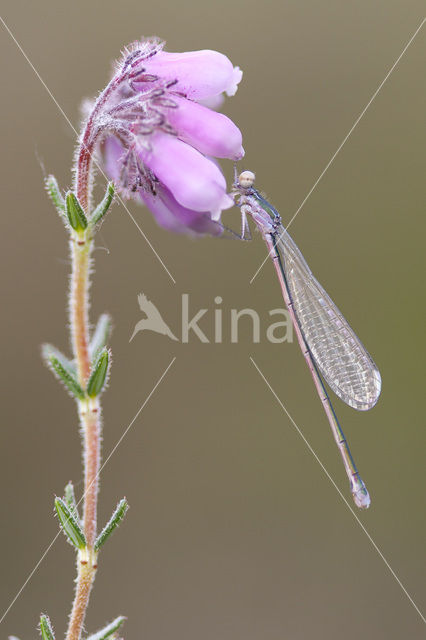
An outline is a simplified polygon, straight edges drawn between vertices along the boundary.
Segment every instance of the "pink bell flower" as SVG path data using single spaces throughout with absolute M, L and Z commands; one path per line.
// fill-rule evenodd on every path
M 151 211 L 160 225 L 172 231 L 219 234 L 221 211 L 232 207 L 233 201 L 227 194 L 226 182 L 220 167 L 212 158 L 239 160 L 244 154 L 241 131 L 228 117 L 205 106 L 209 104 L 219 105 L 223 95 L 234 95 L 243 73 L 222 54 L 208 50 L 183 53 L 162 52 L 162 45 L 153 40 L 133 44 L 131 53 L 127 52 L 110 84 L 103 101 L 98 100 L 92 114 L 95 139 L 100 142 L 102 168 L 115 183 L 122 196 L 131 197 L 145 204 Z

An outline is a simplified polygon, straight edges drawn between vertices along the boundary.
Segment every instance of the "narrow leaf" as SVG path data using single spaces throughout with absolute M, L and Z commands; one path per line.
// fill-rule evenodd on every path
M 49 175 L 45 181 L 45 186 L 48 194 L 51 200 L 56 208 L 58 212 L 64 220 L 67 220 L 66 209 L 66 205 L 55 177 L 53 175 Z
M 64 492 L 64 501 L 69 509 L 73 514 L 78 521 L 80 521 L 74 491 L 74 487 L 71 481 L 66 485 Z
M 70 392 L 73 397 L 81 399 L 85 396 L 84 392 L 76 379 L 76 374 L 74 365 L 56 349 L 50 345 L 43 345 L 42 350 L 43 357 L 46 363 L 56 376 L 65 386 Z
M 114 184 L 111 182 L 108 184 L 106 192 L 104 197 L 97 207 L 96 207 L 91 216 L 90 221 L 91 226 L 94 226 L 99 223 L 108 211 L 110 207 L 115 193 L 115 189 Z
M 101 547 L 112 533 L 119 525 L 123 519 L 128 509 L 128 505 L 127 501 L 124 497 L 118 504 L 109 521 L 96 539 L 94 547 L 96 551 Z
M 69 191 L 66 195 L 66 207 L 68 219 L 71 226 L 75 231 L 84 231 L 87 227 L 88 223 L 84 212 L 77 198 L 73 192 Z
M 43 640 L 55 640 L 55 636 L 53 630 L 50 620 L 48 616 L 44 614 L 42 614 L 40 618 L 40 629 L 41 635 Z
M 55 498 L 55 506 L 61 526 L 70 543 L 79 549 L 86 548 L 86 542 L 84 534 L 79 523 L 72 510 L 70 510 L 64 500 L 60 498 Z
M 106 345 L 110 335 L 111 331 L 111 317 L 107 314 L 102 314 L 99 319 L 92 337 L 89 348 L 92 361 L 97 359 L 99 353 Z
M 50 366 L 50 358 L 52 355 L 59 361 L 61 365 L 71 376 L 76 377 L 77 373 L 77 370 L 74 362 L 68 358 L 58 349 L 50 344 L 46 343 L 42 345 L 42 356 L 48 366 Z
M 86 640 L 109 640 L 112 636 L 119 628 L 123 623 L 126 617 L 120 616 L 114 620 L 102 629 L 95 633 L 88 636 Z
M 109 351 L 104 347 L 99 354 L 93 367 L 91 375 L 87 384 L 87 393 L 89 397 L 97 397 L 102 391 L 106 382 L 109 365 Z

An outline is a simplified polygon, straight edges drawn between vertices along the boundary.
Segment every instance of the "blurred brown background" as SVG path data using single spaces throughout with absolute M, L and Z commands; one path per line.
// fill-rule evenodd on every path
M 230 344 L 228 328 L 223 344 L 175 343 L 160 335 L 144 333 L 127 342 L 140 314 L 135 296 L 142 291 L 155 302 L 175 332 L 180 332 L 180 294 L 189 292 L 191 309 L 214 308 L 213 299 L 220 294 L 225 317 L 231 308 L 254 307 L 267 324 L 269 310 L 282 305 L 272 266 L 268 263 L 251 286 L 249 281 L 266 254 L 258 236 L 251 244 L 210 239 L 195 241 L 160 230 L 147 211 L 132 204 L 130 209 L 177 281 L 173 284 L 124 210 L 117 204 L 98 237 L 92 314 L 109 310 L 114 318 L 112 382 L 104 401 L 104 456 L 109 453 L 174 355 L 175 363 L 102 472 L 99 521 L 104 522 L 116 501 L 125 494 L 132 506 L 126 521 L 104 549 L 87 622 L 89 632 L 121 613 L 128 616 L 125 637 L 169 640 L 249 640 L 367 638 L 394 640 L 425 637 L 421 619 L 249 361 L 252 355 L 348 500 L 350 495 L 341 462 L 298 345 L 252 344 L 249 330 L 242 331 L 239 344 Z M 5 0 L 2 15 L 70 120 L 77 126 L 80 100 L 105 86 L 111 61 L 125 44 L 144 34 L 162 36 L 172 51 L 212 48 L 224 52 L 245 71 L 238 93 L 224 109 L 243 128 L 246 157 L 242 166 L 256 171 L 259 184 L 289 220 L 422 20 L 423 2 L 283 2 L 168 0 L 21 3 Z M 336 407 L 373 500 L 370 511 L 357 514 L 420 608 L 424 605 L 424 454 L 425 450 L 422 311 L 424 235 L 424 80 L 425 32 L 423 28 L 296 219 L 291 230 L 311 266 L 376 359 L 383 376 L 383 394 L 375 410 L 361 415 L 336 400 Z M 41 163 L 68 187 L 75 135 L 6 31 L 2 30 L 0 55 L 2 62 L 2 315 L 1 543 L 2 555 L 1 613 L 6 609 L 57 532 L 52 499 L 71 478 L 81 494 L 80 445 L 74 406 L 40 362 L 39 345 L 46 340 L 67 349 L 66 289 L 69 269 L 65 234 L 43 189 Z M 74 573 L 74 553 L 60 536 L 3 621 L 1 635 L 33 639 L 40 611 L 48 612 L 61 638 L 71 602 Z M 201 326 L 211 336 L 212 310 Z M 238 212 L 232 211 L 225 219 L 238 228 Z

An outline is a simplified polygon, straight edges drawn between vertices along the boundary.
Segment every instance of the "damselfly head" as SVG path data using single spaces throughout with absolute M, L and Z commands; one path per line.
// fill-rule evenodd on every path
M 255 181 L 255 175 L 253 172 L 249 171 L 244 171 L 239 175 L 238 179 L 238 183 L 242 188 L 246 189 L 252 187 Z

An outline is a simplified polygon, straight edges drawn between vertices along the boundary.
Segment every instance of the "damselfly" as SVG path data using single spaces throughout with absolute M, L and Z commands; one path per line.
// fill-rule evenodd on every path
M 381 391 L 381 376 L 373 360 L 331 299 L 313 275 L 300 251 L 282 224 L 279 213 L 254 187 L 254 173 L 244 170 L 234 185 L 234 196 L 242 214 L 242 231 L 244 236 L 247 225 L 247 215 L 251 218 L 262 235 L 274 264 L 280 283 L 284 300 L 290 314 L 300 347 L 310 370 L 319 396 L 322 402 L 337 445 L 341 454 L 355 503 L 360 508 L 369 508 L 370 496 L 354 462 L 345 437 L 337 418 L 324 383 L 323 378 L 337 396 L 350 406 L 358 410 L 369 410 L 376 404 Z

